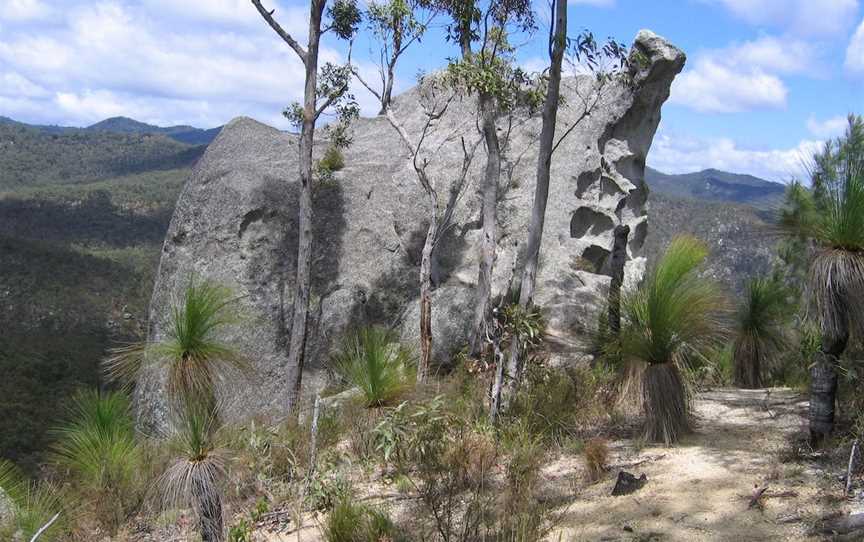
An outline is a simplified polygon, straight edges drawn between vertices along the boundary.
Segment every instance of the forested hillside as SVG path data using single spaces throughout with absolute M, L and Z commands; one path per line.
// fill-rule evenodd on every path
M 164 135 L 145 133 L 130 133 L 120 134 L 112 132 L 79 130 L 68 130 L 61 133 L 52 133 L 38 128 L 7 123 L 0 123 L 0 191 L 13 191 L 33 186 L 82 183 L 145 172 L 169 170 L 191 166 L 203 152 L 204 147 L 181 143 Z

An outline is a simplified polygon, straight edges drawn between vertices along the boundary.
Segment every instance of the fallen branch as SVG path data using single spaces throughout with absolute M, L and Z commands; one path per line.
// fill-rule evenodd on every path
M 845 496 L 849 495 L 851 489 L 852 477 L 857 449 L 858 447 L 858 439 L 855 439 L 852 446 L 849 459 L 847 471 L 845 490 Z
M 625 463 L 610 465 L 604 469 L 608 471 L 619 469 L 623 469 L 630 468 L 641 465 L 648 462 L 658 461 L 666 457 L 666 454 L 659 454 L 661 455 L 646 458 L 641 460 Z
M 52 526 L 55 521 L 60 517 L 60 513 L 58 512 L 44 525 L 36 532 L 30 540 L 30 542 L 36 542 L 39 537 Z

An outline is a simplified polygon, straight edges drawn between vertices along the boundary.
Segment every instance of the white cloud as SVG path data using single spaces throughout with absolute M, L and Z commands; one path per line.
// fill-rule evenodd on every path
M 806 177 L 805 164 L 809 163 L 814 153 L 820 150 L 823 142 L 814 140 L 803 140 L 795 147 L 783 149 L 748 149 L 739 147 L 733 140 L 727 138 L 703 139 L 675 136 L 661 132 L 655 138 L 648 159 L 648 165 L 665 173 L 685 173 L 712 168 L 738 173 L 744 173 L 779 182 L 787 182 L 792 179 Z
M 858 0 L 713 0 L 713 3 L 721 4 L 735 15 L 750 24 L 776 27 L 803 36 L 831 36 L 848 28 L 850 22 L 858 13 Z
M 19 21 L 27 21 L 41 19 L 46 17 L 51 14 L 51 9 L 40 0 L 3 0 L 0 4 L 0 20 Z
M 820 121 L 811 115 L 807 121 L 807 127 L 811 134 L 818 138 L 825 139 L 841 135 L 845 130 L 848 124 L 847 117 L 842 115 Z
M 673 85 L 671 101 L 701 112 L 731 113 L 765 108 L 776 109 L 786 107 L 788 90 L 780 75 L 815 75 L 819 73 L 819 51 L 809 42 L 765 36 L 755 40 L 731 45 L 725 48 L 706 51 L 696 56 L 691 67 L 676 79 Z
M 697 61 L 694 68 L 683 73 L 674 81 L 670 101 L 701 112 L 730 113 L 763 108 L 785 108 L 788 92 L 786 86 L 778 77 L 768 74 L 758 69 L 744 69 L 739 71 L 737 67 L 725 65 L 712 59 L 705 58 Z
M 283 107 L 302 96 L 303 68 L 295 54 L 260 18 L 248 0 L 191 0 L 187 2 L 148 0 L 136 5 L 113 0 L 75 4 L 61 11 L 51 32 L 4 31 L 0 38 L 0 98 L 4 98 L 1 114 L 19 116 L 35 122 L 62 122 L 86 124 L 114 114 L 139 115 L 143 120 L 160 118 L 165 123 L 196 123 L 205 127 L 219 125 L 242 113 L 287 128 L 280 114 Z M 192 16 L 199 7 L 201 16 L 224 24 L 177 24 L 177 16 Z M 305 26 L 299 13 L 279 8 L 287 28 Z M 325 45 L 321 51 L 321 61 L 342 62 L 341 54 Z M 250 18 L 258 24 L 246 24 Z
M 854 35 L 847 49 L 846 53 L 845 66 L 848 71 L 852 73 L 864 75 L 864 22 L 863 20 Z

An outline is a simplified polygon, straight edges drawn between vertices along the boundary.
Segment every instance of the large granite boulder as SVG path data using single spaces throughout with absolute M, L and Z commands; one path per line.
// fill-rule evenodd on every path
M 171 306 L 193 273 L 222 282 L 237 291 L 245 318 L 225 336 L 253 362 L 255 370 L 245 381 L 228 382 L 221 390 L 232 417 L 283 412 L 286 404 L 286 353 L 296 254 L 297 138 L 244 117 L 229 123 L 199 161 L 178 202 L 164 246 L 150 313 L 150 337 L 157 340 L 163 336 Z M 630 225 L 626 279 L 630 284 L 641 279 L 646 262 L 641 250 L 647 233 L 647 191 L 644 181 L 645 160 L 672 82 L 684 65 L 683 53 L 655 34 L 642 30 L 633 45 L 638 57 L 628 82 L 614 80 L 602 86 L 589 75 L 564 80 L 562 92 L 566 99 L 559 111 L 558 136 L 570 131 L 555 153 L 535 301 L 544 309 L 559 357 L 576 356 L 581 340 L 596 324 L 609 281 L 606 266 L 616 224 Z M 409 162 L 406 146 L 384 117 L 358 120 L 343 169 L 314 189 L 314 281 L 305 377 L 307 394 L 322 384 L 329 354 L 347 328 L 381 323 L 399 328 L 406 340 L 416 340 L 418 325 L 418 262 L 428 220 L 425 198 Z M 486 155 L 481 144 L 471 167 L 471 182 L 435 257 L 433 321 L 435 358 L 443 363 L 465 344 L 471 319 L 473 290 L 477 279 L 477 243 L 479 239 L 479 182 Z M 499 208 L 500 232 L 494 286 L 496 294 L 506 288 L 519 248 L 525 244 L 533 199 L 539 117 L 500 119 L 499 132 L 505 144 Z M 475 122 L 476 103 L 469 96 L 455 100 L 437 124 L 426 145 L 430 176 L 443 193 L 462 162 L 462 138 L 469 144 L 479 138 Z M 159 425 L 165 416 L 159 374 L 143 377 L 137 392 L 138 411 L 145 425 Z M 411 135 L 418 136 L 424 121 L 420 90 L 414 89 L 394 99 L 394 113 Z

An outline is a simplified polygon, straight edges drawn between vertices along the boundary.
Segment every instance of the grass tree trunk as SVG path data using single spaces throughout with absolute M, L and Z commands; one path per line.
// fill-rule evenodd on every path
M 818 445 L 826 439 L 833 431 L 835 414 L 835 407 L 838 384 L 838 378 L 836 367 L 839 359 L 846 347 L 848 340 L 848 335 L 838 339 L 823 335 L 821 350 L 816 354 L 817 358 L 811 367 L 810 399 L 809 410 L 809 424 L 811 445 Z
M 471 350 L 477 356 L 482 348 L 491 310 L 491 291 L 497 244 L 497 209 L 501 159 L 500 146 L 495 124 L 496 106 L 494 98 L 483 92 L 479 97 L 482 130 L 487 153 L 487 157 L 482 190 L 482 235 L 479 247 L 479 269 L 475 303 L 475 310 Z
M 548 199 L 553 149 L 560 95 L 562 65 L 566 46 L 567 18 L 567 0 L 554 0 L 554 28 L 552 38 L 552 49 L 547 90 L 542 113 L 542 125 L 539 142 L 535 193 L 525 255 L 525 261 L 521 279 L 519 303 L 524 307 L 530 306 L 533 302 L 546 210 Z M 521 381 L 521 343 L 515 336 L 511 345 L 507 366 L 508 381 L 505 391 L 505 401 L 509 401 Z
M 288 402 L 289 409 L 296 412 L 300 400 L 304 364 L 311 283 L 311 264 L 313 240 L 312 218 L 313 148 L 316 115 L 318 56 L 322 16 L 325 0 L 312 0 L 309 27 L 309 38 L 305 62 L 305 80 L 302 122 L 299 145 L 299 163 L 300 193 L 298 205 L 298 243 L 294 294 L 287 366 L 289 371 L 288 379 L 292 389 Z
M 607 323 L 609 332 L 613 336 L 618 336 L 621 328 L 621 290 L 624 278 L 624 270 L 627 256 L 626 249 L 630 231 L 629 225 L 617 225 L 614 231 L 614 238 L 613 245 L 610 257 L 610 265 L 611 279 L 608 297 L 608 319 Z
M 199 521 L 199 526 L 202 542 L 224 542 L 224 522 L 222 504 L 218 494 L 206 488 L 202 482 L 193 480 L 192 485 L 193 498 L 195 499 Z
M 643 405 L 645 417 L 645 439 L 650 442 L 661 442 L 667 445 L 677 442 L 683 434 L 690 432 L 690 424 L 689 403 L 685 383 L 680 372 L 674 363 L 666 363 L 648 364 L 643 377 Z
M 759 341 L 748 337 L 736 341 L 733 352 L 734 358 L 734 382 L 737 387 L 745 389 L 757 389 L 763 387 L 761 372 L 761 364 L 762 352 L 760 346 Z

